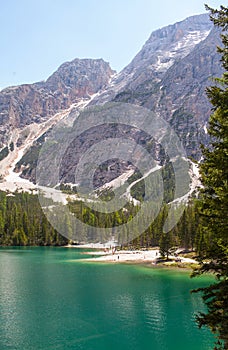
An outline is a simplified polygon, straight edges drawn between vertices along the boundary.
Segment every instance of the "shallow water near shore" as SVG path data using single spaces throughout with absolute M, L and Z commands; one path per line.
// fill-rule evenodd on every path
M 152 268 L 139 265 L 94 263 L 82 261 L 90 256 L 83 254 L 83 249 L 53 248 L 0 248 L 0 349 L 30 350 L 35 349 L 120 350 L 206 350 L 213 349 L 213 343 L 214 339 L 208 330 L 199 330 L 194 320 L 195 313 L 204 309 L 200 296 L 195 294 L 191 295 L 189 290 L 207 285 L 214 280 L 209 275 L 202 278 L 189 279 L 189 272 L 184 271 Z

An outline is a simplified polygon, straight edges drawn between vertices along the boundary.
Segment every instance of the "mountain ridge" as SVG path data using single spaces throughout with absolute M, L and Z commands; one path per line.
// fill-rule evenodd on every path
M 69 108 L 73 103 L 77 103 L 83 99 L 86 100 L 90 99 L 92 95 L 108 84 L 109 81 L 114 72 L 110 67 L 109 64 L 102 59 L 93 60 L 89 59 L 75 59 L 72 61 L 66 62 L 57 69 L 45 82 L 41 82 L 30 84 L 25 84 L 13 87 L 3 89 L 0 93 L 0 147 L 7 144 L 7 138 L 9 139 L 11 130 L 17 128 L 22 128 L 33 123 L 41 123 L 47 120 L 55 114 Z M 7 124 L 7 128 L 3 127 Z
M 183 142 L 188 156 L 199 160 L 201 155 L 199 149 L 200 142 L 207 142 L 208 137 L 206 127 L 210 113 L 211 107 L 206 97 L 205 88 L 211 84 L 210 77 L 221 75 L 220 58 L 216 50 L 215 45 L 220 43 L 219 31 L 214 29 L 207 14 L 192 16 L 184 20 L 157 30 L 153 32 L 133 60 L 120 72 L 115 74 L 108 64 L 101 59 L 96 60 L 86 59 L 76 59 L 72 61 L 63 63 L 46 81 L 32 84 L 26 84 L 16 87 L 6 88 L 0 92 L 0 140 L 2 148 L 13 142 L 15 150 L 8 153 L 12 153 L 22 149 L 27 140 L 22 138 L 24 130 L 29 129 L 31 135 L 34 125 L 42 125 L 52 118 L 54 123 L 50 123 L 50 128 L 62 118 L 69 121 L 74 112 L 82 109 L 86 106 L 101 105 L 111 101 L 129 103 L 145 107 L 153 111 L 169 122 Z M 29 168 L 30 164 L 22 156 L 17 172 Z M 107 182 L 121 174 L 120 169 L 113 171 L 113 176 L 107 178 Z M 15 127 L 18 131 L 18 139 L 14 141 L 13 134 Z M 31 171 L 22 173 L 24 177 L 31 178 Z M 39 132 L 31 140 L 35 141 L 43 134 Z M 7 93 L 11 99 L 10 104 L 6 104 Z M 106 129 L 101 129 L 99 134 L 104 135 Z M 65 170 L 66 174 L 70 165 L 66 163 Z M 55 118 L 56 113 L 62 113 L 62 116 Z M 18 89 L 20 94 L 16 95 Z

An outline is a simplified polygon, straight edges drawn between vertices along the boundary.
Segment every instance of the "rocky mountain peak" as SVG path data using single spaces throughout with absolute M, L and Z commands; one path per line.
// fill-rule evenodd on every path
M 101 59 L 96 60 L 88 59 L 77 59 L 63 64 L 44 82 L 5 89 L 0 92 L 0 148 L 7 145 L 9 150 L 13 140 L 16 144 L 18 152 L 27 139 L 31 145 L 33 140 L 39 140 L 34 150 L 22 157 L 17 168 L 25 177 L 33 178 L 34 172 L 34 167 L 31 163 L 34 153 L 39 146 L 40 136 L 51 128 L 54 114 L 57 122 L 63 117 L 58 118 L 57 112 L 65 111 L 64 122 L 73 122 L 76 114 L 69 112 L 69 106 L 72 112 L 87 105 L 97 104 L 101 105 L 110 101 L 127 103 L 145 107 L 167 121 L 177 133 L 183 144 L 187 155 L 199 160 L 201 156 L 199 144 L 208 141 L 206 125 L 212 109 L 206 95 L 206 87 L 211 85 L 211 77 L 221 76 L 222 72 L 219 55 L 215 48 L 221 44 L 218 30 L 214 28 L 207 14 L 190 17 L 180 22 L 154 31 L 130 64 L 116 75 L 109 65 Z M 70 170 L 75 159 L 65 158 L 63 180 L 71 181 Z M 105 128 L 101 128 L 98 135 L 90 134 L 86 142 L 90 145 L 96 139 L 105 138 L 108 134 Z M 38 130 L 36 137 L 29 139 L 34 129 L 34 124 L 44 127 L 42 131 Z M 27 130 L 25 135 L 13 136 L 12 130 L 20 130 L 24 132 L 29 124 L 31 130 Z M 77 147 L 77 154 L 83 154 L 83 146 L 80 141 L 72 151 L 73 155 Z M 121 165 L 118 170 L 113 171 L 113 179 L 126 169 Z M 155 153 L 159 156 L 155 159 L 162 160 L 155 146 Z M 145 135 L 140 134 L 139 138 L 146 142 Z M 125 131 L 120 129 L 120 133 Z
M 146 81 L 152 81 L 156 83 L 161 81 L 168 70 L 174 63 L 179 61 L 188 55 L 200 42 L 204 41 L 209 34 L 213 26 L 207 13 L 200 15 L 192 16 L 182 21 L 157 30 L 152 33 L 137 55 L 133 59 L 120 73 L 114 76 L 108 87 L 99 98 L 99 103 L 112 100 L 118 94 L 128 90 L 135 90 L 140 85 Z M 92 102 L 96 104 L 96 99 Z
M 45 88 L 54 91 L 61 90 L 66 93 L 73 89 L 79 97 L 87 97 L 87 95 L 93 94 L 104 87 L 108 83 L 110 78 L 115 72 L 110 68 L 109 64 L 102 59 L 81 59 L 77 58 L 71 61 L 63 63 L 47 80 L 45 84 Z
M 11 87 L 4 89 L 0 92 L 0 148 L 8 143 L 13 129 L 22 128 L 33 123 L 41 123 L 47 120 L 52 116 L 68 108 L 73 104 L 85 99 L 90 99 L 91 96 L 107 86 L 114 71 L 110 68 L 109 64 L 102 59 L 78 59 L 63 64 L 48 78 L 46 82 L 40 82 L 33 84 L 24 84 L 19 86 Z
M 192 16 L 182 21 L 155 31 L 151 35 L 139 53 L 132 62 L 132 64 L 137 66 L 140 61 L 151 61 L 151 67 L 157 72 L 165 72 L 177 59 L 182 58 L 189 54 L 194 47 L 200 42 L 205 39 L 211 30 L 212 26 L 207 14 L 202 14 L 204 15 Z
M 192 156 L 198 160 L 201 156 L 199 144 L 208 140 L 208 136 L 205 130 L 211 110 L 211 106 L 206 95 L 206 87 L 211 85 L 211 77 L 221 76 L 222 72 L 219 55 L 216 51 L 216 46 L 221 45 L 219 30 L 213 27 L 207 14 L 192 16 L 183 21 L 157 30 L 153 32 L 140 51 L 126 68 L 113 78 L 112 82 L 105 91 L 91 102 L 98 104 L 113 100 L 120 102 L 125 102 L 143 106 L 153 111 L 169 122 L 174 128 L 183 142 L 188 156 Z

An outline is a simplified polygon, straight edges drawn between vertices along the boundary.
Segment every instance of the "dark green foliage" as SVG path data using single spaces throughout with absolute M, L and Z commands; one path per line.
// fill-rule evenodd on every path
M 130 245 L 138 248 L 143 247 L 150 247 L 159 246 L 161 251 L 164 256 L 167 256 L 167 252 L 171 252 L 174 247 L 180 246 L 188 251 L 195 249 L 196 244 L 197 214 L 196 208 L 197 206 L 197 202 L 191 202 L 186 208 L 179 222 L 172 231 L 167 234 L 163 234 L 163 228 L 168 212 L 168 206 L 164 205 L 160 210 L 155 220 L 151 220 L 151 223 L 144 233 L 140 235 L 136 232 L 130 236 L 137 237 L 129 241 Z M 137 213 L 140 209 L 140 205 L 136 206 L 130 203 L 126 204 L 124 208 L 110 213 L 104 213 L 90 209 L 83 201 L 70 201 L 68 205 L 71 213 L 72 213 L 81 221 L 91 226 L 103 228 L 109 228 L 119 226 L 129 222 Z M 123 226 L 122 232 L 118 238 L 118 244 L 123 245 L 125 235 L 127 234 Z M 149 212 L 143 212 L 141 220 L 145 220 Z M 105 241 L 106 237 L 95 237 L 96 241 Z M 95 239 L 91 237 L 84 236 L 85 240 Z M 155 204 L 152 205 L 154 208 Z
M 166 163 L 162 168 L 161 172 L 162 172 L 161 176 L 162 176 L 163 181 L 164 203 L 168 203 L 172 201 L 174 197 L 175 181 L 175 177 L 173 167 L 171 162 L 166 162 Z M 137 182 L 131 189 L 131 196 L 136 199 L 140 201 L 140 202 L 146 199 L 145 196 L 145 184 L 143 178 L 142 180 Z M 154 173 L 153 173 L 146 178 L 148 179 L 152 178 L 152 180 L 153 188 L 149 188 L 147 189 L 150 194 L 150 195 L 155 196 L 159 194 L 154 193 L 156 187 L 159 188 L 159 184 L 155 183 L 154 177 Z M 138 170 L 134 172 L 134 173 L 128 180 L 129 184 L 141 178 L 142 177 L 141 173 Z
M 59 245 L 66 244 L 67 240 L 59 235 L 51 226 L 44 215 L 39 203 L 37 196 L 32 195 L 25 193 L 12 195 L 8 196 L 5 192 L 0 192 L 0 245 Z M 138 248 L 160 246 L 161 251 L 167 256 L 167 252 L 171 252 L 173 247 L 180 246 L 188 250 L 195 248 L 195 240 L 197 220 L 197 216 L 195 208 L 196 204 L 193 202 L 187 206 L 180 221 L 172 231 L 168 234 L 163 234 L 163 226 L 167 217 L 168 209 L 166 205 L 162 208 L 157 216 L 144 233 L 138 236 L 138 232 L 131 232 L 132 236 L 136 237 L 133 241 L 129 240 L 129 244 Z M 107 214 L 90 209 L 86 204 L 80 201 L 69 201 L 68 205 L 70 212 L 83 222 L 92 227 L 109 228 L 119 226 L 130 221 L 137 213 L 141 207 L 129 203 L 122 209 Z M 107 238 L 103 232 L 99 237 L 90 237 L 89 232 L 83 232 L 77 233 L 77 237 L 82 241 L 93 241 L 106 242 Z M 62 228 L 62 232 L 66 232 L 68 239 L 73 232 L 69 218 L 59 215 L 59 224 Z M 117 238 L 119 245 L 123 245 L 126 241 L 126 236 L 129 234 L 124 227 L 121 233 Z M 47 199 L 46 205 L 52 205 L 51 200 Z M 110 200 L 109 196 L 102 199 Z M 144 212 L 145 218 L 149 212 Z
M 85 202 L 77 201 L 73 201 L 68 204 L 70 210 L 77 218 L 83 222 L 92 226 L 103 228 L 107 227 L 111 228 L 112 227 L 121 225 L 128 222 L 129 217 L 132 217 L 136 215 L 139 209 L 139 208 L 129 203 L 124 206 L 126 207 L 118 211 L 114 211 L 110 213 L 107 213 L 96 211 L 88 207 Z M 100 200 L 102 198 L 102 200 L 107 201 L 110 199 L 110 194 L 107 195 L 109 196 L 104 198 L 101 194 Z
M 31 246 L 36 245 L 63 245 L 67 243 L 67 239 L 59 235 L 48 222 L 40 206 L 37 196 L 26 193 L 16 193 L 13 195 L 8 195 L 5 193 L 0 191 L 0 245 L 22 246 L 27 245 Z
M 171 233 L 170 232 L 166 233 L 164 233 L 162 232 L 160 237 L 159 244 L 159 250 L 162 258 L 166 258 L 167 261 L 169 259 L 169 255 L 171 255 L 173 251 L 174 247 Z
M 137 86 L 134 90 L 129 89 L 119 93 L 115 96 L 114 100 L 115 102 L 136 103 L 140 103 L 140 105 L 144 105 L 152 95 L 157 93 L 160 89 L 160 84 L 156 83 L 152 80 L 148 80 Z
M 11 153 L 14 149 L 14 143 L 12 141 L 9 146 Z
M 133 183 L 134 181 L 139 180 L 142 176 L 141 172 L 137 169 L 136 169 L 133 174 L 129 177 L 127 181 L 128 181 L 129 184 Z
M 174 241 L 172 238 L 172 232 L 164 233 L 162 229 L 166 219 L 168 213 L 168 209 L 167 206 L 164 206 L 164 207 L 161 214 L 161 221 L 160 226 L 161 224 L 160 230 L 161 230 L 159 242 L 160 252 L 161 255 L 164 259 L 166 256 L 166 260 L 168 260 L 170 253 L 171 255 L 171 250 L 173 246 Z
M 200 313 L 197 318 L 198 323 L 200 328 L 203 326 L 210 326 L 213 333 L 219 333 L 219 338 L 223 341 L 218 341 L 217 345 L 214 349 L 227 349 L 228 339 L 228 319 L 227 315 L 228 305 L 227 297 L 228 293 L 228 284 L 226 280 L 223 280 L 218 283 L 212 285 L 207 288 L 198 289 L 197 292 L 203 292 L 203 299 L 208 309 L 208 313 L 206 314 Z
M 76 186 L 72 186 L 63 184 L 59 184 L 61 185 L 56 188 L 59 189 L 60 189 L 62 193 L 71 194 L 76 194 L 77 192 L 77 188 Z
M 20 170 L 21 165 L 22 166 L 25 166 L 25 169 L 23 169 L 22 174 L 24 175 L 29 174 L 36 168 L 40 150 L 41 149 L 41 145 L 37 144 L 35 146 L 34 144 L 20 160 L 16 165 L 15 170 Z
M 133 186 L 132 187 L 130 193 L 132 197 L 141 202 L 142 201 L 144 200 L 145 196 L 145 184 L 143 180 L 142 180 L 138 182 Z
M 221 79 L 217 79 L 217 84 L 206 91 L 213 106 L 213 113 L 210 118 L 208 131 L 211 137 L 212 143 L 210 149 L 203 148 L 203 152 L 204 160 L 200 168 L 201 172 L 201 179 L 204 187 L 201 192 L 200 215 L 200 221 L 197 247 L 201 266 L 193 275 L 211 272 L 216 276 L 218 282 L 208 287 L 200 289 L 203 294 L 203 298 L 208 308 L 208 313 L 199 315 L 197 319 L 200 327 L 205 326 L 209 327 L 219 340 L 215 349 L 228 349 L 228 214 L 228 127 L 228 38 L 227 34 L 228 24 L 228 8 L 221 6 L 220 10 L 215 10 L 207 7 L 211 14 L 211 18 L 215 25 L 223 28 L 223 33 L 221 36 L 224 47 L 217 50 L 222 54 L 222 64 L 225 71 Z
M 34 175 L 37 164 L 39 155 L 39 153 L 45 140 L 45 138 L 48 133 L 49 132 L 46 132 L 40 136 L 23 156 L 16 165 L 15 167 L 15 171 L 20 171 L 22 166 L 22 175 L 25 177 L 30 177 L 30 179 L 35 180 Z
M 7 157 L 9 153 L 9 150 L 7 145 L 6 147 L 1 150 L 0 153 L 0 161 Z

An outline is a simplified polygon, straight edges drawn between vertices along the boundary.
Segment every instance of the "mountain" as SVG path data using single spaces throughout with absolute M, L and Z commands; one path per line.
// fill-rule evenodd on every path
M 212 84 L 211 78 L 222 74 L 220 62 L 220 57 L 216 51 L 216 45 L 220 45 L 219 31 L 214 29 L 207 14 L 190 17 L 182 21 L 153 32 L 142 48 L 129 65 L 116 75 L 108 64 L 102 60 L 78 59 L 65 63 L 45 82 L 3 89 L 0 93 L 0 141 L 2 149 L 0 155 L 2 169 L 16 166 L 17 172 L 22 172 L 22 176 L 34 180 L 35 176 L 34 170 L 39 149 L 49 130 L 61 119 L 72 124 L 72 115 L 85 106 L 103 105 L 108 102 L 124 102 L 148 108 L 167 121 L 178 134 L 186 150 L 188 156 L 199 160 L 201 156 L 199 146 L 201 142 L 207 142 L 208 137 L 206 127 L 211 110 L 211 106 L 207 99 L 205 89 Z M 126 134 L 130 130 L 113 129 L 113 133 L 107 130 L 105 126 L 100 128 L 98 134 L 94 134 L 93 130 L 87 133 L 86 141 L 83 137 L 69 147 L 68 154 L 64 157 L 61 178 L 61 182 L 72 182 L 75 167 L 80 155 L 92 144 L 106 138 Z M 123 173 L 134 168 L 129 163 L 118 165 L 112 159 L 110 164 L 106 164 L 106 168 L 112 168 L 112 174 L 102 175 L 100 169 L 96 174 L 96 187 L 112 180 Z M 136 130 L 132 131 L 131 139 L 144 143 L 152 143 L 145 133 L 140 133 Z M 157 145 L 152 145 L 153 152 L 159 155 L 157 160 L 162 164 L 161 150 L 157 151 Z M 2 176 L 8 173 L 3 171 Z
M 40 82 L 32 84 L 24 84 L 19 86 L 11 87 L 4 89 L 0 92 L 0 146 L 6 145 L 9 141 L 11 133 L 17 128 L 22 129 L 31 124 L 36 123 L 41 123 L 48 120 L 56 114 L 83 100 L 89 100 L 91 96 L 106 86 L 109 82 L 110 78 L 114 73 L 109 64 L 100 59 L 95 60 L 89 59 L 77 59 L 63 64 L 44 82 Z
M 180 137 L 185 147 L 187 154 L 199 160 L 201 154 L 199 148 L 201 142 L 207 143 L 207 136 L 206 127 L 211 110 L 211 106 L 206 95 L 206 87 L 212 84 L 211 78 L 221 76 L 222 70 L 220 63 L 220 57 L 214 48 L 221 44 L 219 30 L 213 28 L 207 14 L 192 16 L 181 22 L 166 27 L 153 32 L 141 50 L 132 61 L 124 70 L 114 77 L 103 93 L 94 99 L 92 103 L 103 103 L 111 100 L 115 101 L 131 103 L 142 106 L 154 111 L 170 123 Z
M 129 65 L 124 68 L 121 72 L 114 77 L 106 92 L 102 95 L 111 95 L 111 99 L 119 92 L 129 90 L 136 90 L 140 85 L 146 81 L 151 82 L 149 81 L 159 82 L 170 67 L 176 62 L 182 59 L 190 53 L 195 47 L 199 43 L 207 37 L 212 28 L 212 25 L 206 13 L 202 15 L 189 17 L 183 21 L 157 30 L 153 32 L 142 48 Z

